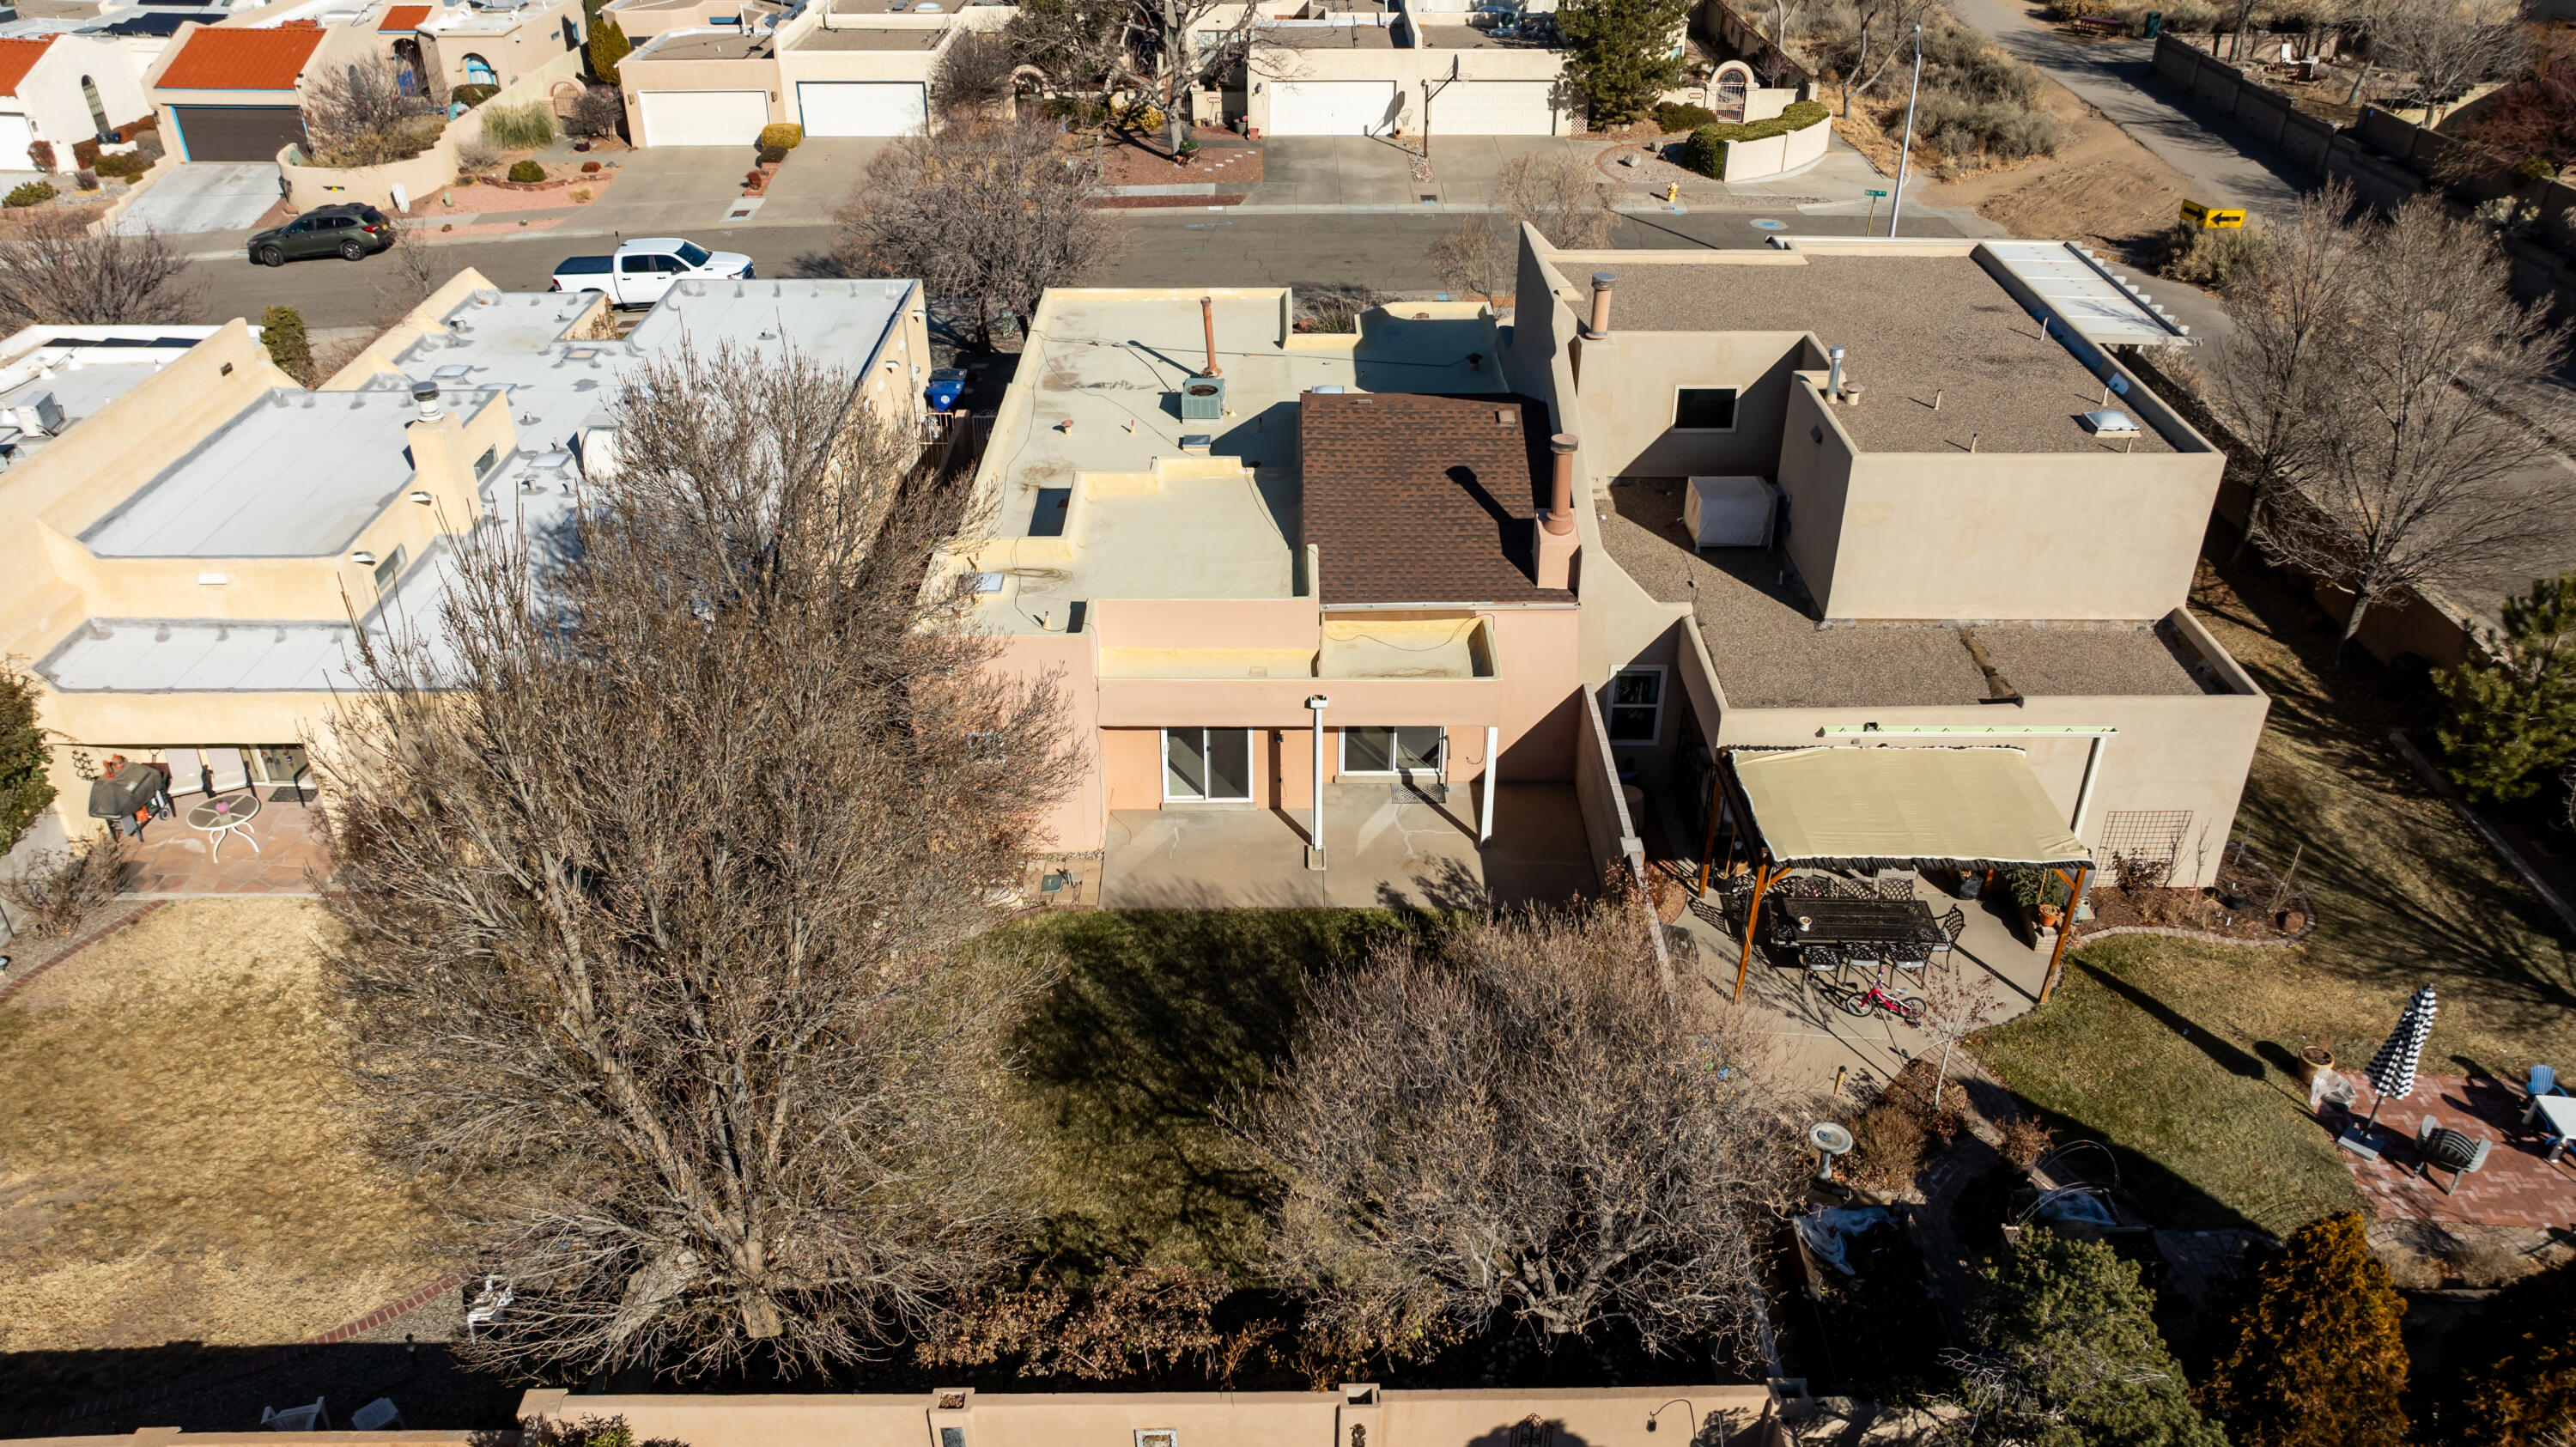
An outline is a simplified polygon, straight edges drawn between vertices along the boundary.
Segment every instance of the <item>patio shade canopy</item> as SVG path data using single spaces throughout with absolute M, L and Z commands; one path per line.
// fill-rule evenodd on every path
M 2038 783 L 2022 750 L 2008 747 L 1825 747 L 1775 751 L 1730 751 L 1726 757 L 1749 815 L 1752 834 L 1778 866 L 1869 868 L 1939 867 L 1978 870 L 2009 866 L 2090 866 L 2091 857 Z

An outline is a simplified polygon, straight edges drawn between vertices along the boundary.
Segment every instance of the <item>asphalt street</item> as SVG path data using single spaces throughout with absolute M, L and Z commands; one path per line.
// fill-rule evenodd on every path
M 1373 211 L 1281 214 L 1195 209 L 1123 213 L 1129 234 L 1123 256 L 1097 283 L 1105 285 L 1285 285 L 1297 288 L 1362 285 L 1385 292 L 1432 292 L 1442 287 L 1426 256 L 1431 237 L 1457 220 L 1454 214 Z M 201 256 L 190 275 L 205 288 L 205 319 L 256 318 L 271 304 L 294 305 L 314 330 L 381 324 L 402 311 L 391 263 L 381 256 L 352 264 L 330 257 L 265 269 L 233 253 Z M 1793 209 L 1767 213 L 1731 209 L 1622 215 L 1612 241 L 1619 247 L 1753 247 L 1773 235 L 1857 235 L 1863 217 L 1805 215 Z M 432 247 L 441 271 L 470 265 L 505 289 L 543 289 L 563 257 L 610 248 L 612 237 L 535 234 L 439 243 Z M 692 229 L 688 234 L 702 245 L 747 253 L 764 277 L 827 275 L 830 227 L 774 225 Z M 1918 234 L 1954 234 L 1934 217 L 1908 228 Z

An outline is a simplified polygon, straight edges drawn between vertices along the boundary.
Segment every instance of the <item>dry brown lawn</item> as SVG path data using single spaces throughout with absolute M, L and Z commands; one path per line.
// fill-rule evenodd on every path
M 328 921 L 310 900 L 212 899 L 171 904 L 89 947 L 0 1005 L 0 1076 L 9 1098 L 0 1115 L 0 1353 L 46 1353 L 155 1346 L 165 1343 L 270 1344 L 300 1342 L 402 1297 L 440 1275 L 428 1242 L 429 1217 L 414 1192 L 374 1170 L 355 1142 L 334 1035 L 323 1014 L 317 940 Z

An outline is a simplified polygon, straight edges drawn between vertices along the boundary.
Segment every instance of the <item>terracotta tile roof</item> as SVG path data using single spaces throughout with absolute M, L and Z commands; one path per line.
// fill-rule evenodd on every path
M 1319 547 L 1323 605 L 1378 603 L 1570 602 L 1572 593 L 1535 584 L 1532 521 L 1545 498 L 1551 462 L 1546 405 L 1528 397 L 1502 393 L 1451 396 L 1311 392 L 1301 396 L 1302 540 Z
M 57 37 L 48 36 L 41 39 L 0 39 L 0 94 L 14 95 L 18 86 L 47 51 Z
M 325 34 L 319 27 L 283 26 L 271 29 L 213 27 L 196 31 L 154 84 L 156 89 L 290 90 Z
M 387 9 L 379 24 L 379 32 L 406 32 L 416 30 L 428 16 L 432 7 L 427 5 L 395 5 Z

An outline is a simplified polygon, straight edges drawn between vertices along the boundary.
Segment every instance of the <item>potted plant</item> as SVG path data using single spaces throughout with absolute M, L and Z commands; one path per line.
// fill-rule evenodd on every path
M 2334 1059 L 2328 1036 L 2321 1033 L 2298 1052 L 2292 1073 L 2302 1087 L 2311 1085 L 2318 1074 L 2333 1067 Z

